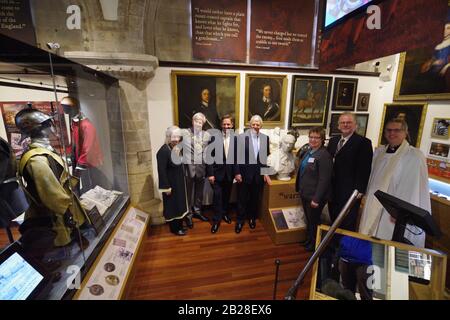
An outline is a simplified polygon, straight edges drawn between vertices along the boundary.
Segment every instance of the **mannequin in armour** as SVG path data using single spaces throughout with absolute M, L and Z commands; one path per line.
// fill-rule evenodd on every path
M 61 104 L 65 113 L 69 115 L 71 124 L 72 150 L 74 160 L 72 164 L 74 176 L 79 177 L 81 181 L 81 186 L 80 195 L 98 185 L 108 188 L 105 184 L 106 180 L 102 179 L 105 175 L 98 169 L 103 163 L 103 155 L 97 135 L 95 126 L 92 123 L 81 111 L 79 102 L 76 98 L 70 97 L 66 97 L 61 100 Z
M 89 244 L 88 240 L 78 234 L 77 229 L 84 224 L 90 224 L 89 220 L 78 199 L 69 185 L 71 178 L 62 159 L 51 146 L 49 137 L 54 132 L 52 117 L 35 109 L 27 108 L 17 113 L 15 120 L 17 126 L 23 135 L 30 136 L 31 142 L 21 158 L 19 165 L 19 173 L 26 182 L 26 190 L 31 205 L 26 212 L 24 222 L 19 229 L 22 235 L 21 241 L 26 249 L 27 249 L 38 258 L 42 258 L 46 252 L 54 247 L 60 247 L 68 245 L 73 241 L 77 241 L 80 248 L 85 249 Z
M 277 174 L 277 180 L 288 181 L 291 179 L 290 174 L 294 171 L 295 167 L 295 158 L 292 152 L 295 142 L 295 136 L 288 134 L 281 137 L 281 147 L 273 153 L 270 154 L 268 158 L 268 164 Z

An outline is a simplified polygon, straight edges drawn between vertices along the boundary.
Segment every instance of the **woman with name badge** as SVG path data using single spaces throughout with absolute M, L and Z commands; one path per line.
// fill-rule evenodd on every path
M 331 186 L 330 188 L 333 161 L 330 155 L 324 146 L 325 136 L 325 129 L 316 127 L 309 130 L 309 150 L 301 155 L 299 160 L 300 166 L 297 173 L 296 186 L 296 191 L 299 192 L 305 214 L 307 227 L 307 238 L 304 244 L 307 251 L 314 251 L 317 227 L 320 223 L 320 219 L 323 208 L 331 196 Z

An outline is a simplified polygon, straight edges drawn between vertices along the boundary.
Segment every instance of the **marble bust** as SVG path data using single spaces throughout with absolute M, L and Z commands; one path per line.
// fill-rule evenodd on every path
M 277 180 L 288 181 L 291 179 L 290 175 L 295 169 L 295 158 L 292 152 L 296 140 L 293 135 L 288 134 L 281 138 L 281 147 L 277 150 L 269 155 L 267 162 L 270 167 L 272 168 L 272 172 L 277 174 Z

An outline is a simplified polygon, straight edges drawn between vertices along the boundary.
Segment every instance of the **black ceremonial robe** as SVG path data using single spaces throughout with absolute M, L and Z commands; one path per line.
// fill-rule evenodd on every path
M 183 164 L 176 164 L 171 161 L 171 148 L 165 143 L 156 154 L 159 179 L 159 188 L 162 193 L 163 199 L 163 214 L 166 220 L 169 221 L 183 218 L 188 212 L 187 198 L 184 174 Z M 167 195 L 165 192 L 171 190 L 171 195 Z

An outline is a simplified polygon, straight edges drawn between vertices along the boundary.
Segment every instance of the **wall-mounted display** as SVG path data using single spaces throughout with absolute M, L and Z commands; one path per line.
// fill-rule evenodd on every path
M 56 130 L 62 130 L 61 137 L 64 137 L 64 142 L 66 146 L 70 146 L 68 136 L 67 129 L 64 121 L 59 121 L 62 119 L 59 115 L 63 112 L 59 103 L 42 101 L 38 102 L 29 102 L 21 101 L 15 102 L 11 101 L 9 102 L 0 102 L 0 112 L 2 113 L 8 140 L 12 147 L 16 157 L 20 157 L 30 142 L 29 138 L 21 134 L 15 123 L 15 115 L 21 110 L 31 106 L 35 109 L 49 115 L 56 115 L 54 118 Z M 62 154 L 63 154 L 62 144 L 60 139 L 53 134 L 50 138 L 50 143 L 52 147 Z
M 432 156 L 442 157 L 446 158 L 448 157 L 450 145 L 448 144 L 441 143 L 435 142 L 431 142 L 431 145 L 429 150 L 429 154 Z
M 222 0 L 218 1 L 200 0 L 191 0 L 192 48 L 193 58 L 205 61 L 225 61 L 246 62 L 247 26 L 247 1 L 239 0 Z
M 315 11 L 319 1 L 313 0 L 302 0 L 301 2 L 290 0 L 279 0 L 275 1 L 251 1 L 251 8 L 250 39 L 250 63 L 275 63 L 307 66 L 312 64 L 315 48 L 315 32 L 317 28 L 315 20 Z
M 385 104 L 383 114 L 382 120 L 382 124 L 379 136 L 379 144 L 386 145 L 386 140 L 384 136 L 384 129 L 387 121 L 394 118 L 399 118 L 405 120 L 408 125 L 408 131 L 409 135 L 407 138 L 409 142 L 412 146 L 419 147 L 420 145 L 423 127 L 425 119 L 427 107 L 427 103 L 407 102 L 399 103 Z
M 450 99 L 450 75 L 447 70 L 449 65 L 447 63 L 443 65 L 438 58 L 438 54 L 444 54 L 447 62 L 448 53 L 439 53 L 440 50 L 436 50 L 432 47 L 428 47 L 405 52 L 401 54 L 396 86 L 394 94 L 394 100 L 441 100 Z M 448 52 L 448 48 L 442 48 L 446 52 Z
M 188 128 L 192 126 L 192 116 L 198 112 L 202 112 L 206 117 L 205 130 L 213 128 L 220 129 L 220 117 L 226 114 L 230 114 L 235 120 L 236 127 L 239 122 L 238 118 L 239 114 L 239 74 L 233 73 L 216 73 L 200 72 L 178 71 L 172 71 L 172 86 L 175 124 L 182 128 Z
M 342 134 L 338 128 L 338 124 L 339 116 L 342 114 L 338 113 L 332 113 L 331 116 L 329 127 L 329 135 L 330 137 L 338 135 Z
M 284 126 L 284 118 L 286 99 L 287 77 L 284 75 L 272 75 L 250 74 L 246 76 L 246 95 L 245 118 L 245 122 L 247 125 L 253 115 L 260 115 L 264 122 L 264 127 L 280 127 Z
M 370 94 L 371 93 L 359 93 L 358 96 L 357 108 L 355 109 L 358 111 L 368 111 L 369 106 Z
M 449 161 L 427 158 L 427 163 L 428 171 L 429 175 L 433 177 L 444 178 L 445 183 L 446 182 L 450 182 L 450 163 Z
M 329 100 L 331 91 L 332 79 L 331 77 L 299 76 L 294 76 L 293 80 L 292 95 L 289 120 L 289 127 L 304 127 L 325 126 L 327 120 Z
M 422 44 L 419 49 L 409 50 L 401 54 L 396 85 L 394 95 L 394 100 L 441 100 L 450 99 L 450 88 L 449 55 L 450 45 L 448 31 L 450 24 L 449 16 L 450 12 L 450 5 L 447 8 L 447 22 L 442 33 L 441 42 L 434 46 L 427 46 Z
M 335 78 L 333 95 L 333 99 L 332 110 L 335 111 L 353 111 L 355 108 L 356 93 L 357 91 L 358 79 L 354 78 Z
M 433 121 L 431 136 L 435 138 L 445 139 L 449 139 L 449 132 L 450 118 L 434 118 Z
M 364 136 L 366 135 L 368 123 L 369 115 L 368 113 L 366 114 L 355 114 L 356 121 L 357 125 L 357 127 L 356 131 L 359 135 Z

